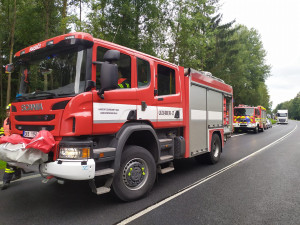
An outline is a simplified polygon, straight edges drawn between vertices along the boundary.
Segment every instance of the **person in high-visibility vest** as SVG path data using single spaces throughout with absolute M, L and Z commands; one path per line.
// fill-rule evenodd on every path
M 6 108 L 6 116 L 7 116 L 5 120 L 4 121 L 3 126 L 4 134 L 5 136 L 9 136 L 10 134 L 10 129 L 11 131 L 10 126 L 10 117 L 9 119 L 10 115 L 10 110 L 11 104 L 9 104 Z
M 118 88 L 130 88 L 130 83 L 128 79 L 123 77 L 121 71 L 118 71 Z
M 0 129 L 0 137 L 3 136 L 4 136 L 4 128 L 2 126 Z
M 3 185 L 0 190 L 4 190 L 8 188 L 12 180 L 16 180 L 21 178 L 21 169 L 13 166 L 11 166 L 8 164 L 7 163 L 5 170 L 5 172 L 3 176 Z M 9 136 L 11 134 L 10 123 L 10 110 L 11 104 L 9 104 L 6 108 L 6 113 L 7 117 L 4 121 L 3 127 L 5 136 Z

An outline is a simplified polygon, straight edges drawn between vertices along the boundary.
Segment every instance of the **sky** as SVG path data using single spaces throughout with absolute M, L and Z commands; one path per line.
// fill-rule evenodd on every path
M 261 36 L 261 40 L 267 53 L 266 60 L 266 64 L 271 65 L 271 75 L 266 81 L 270 96 L 270 99 L 273 103 L 272 107 L 273 109 L 280 103 L 294 98 L 300 90 L 300 19 L 300 0 L 220 0 L 221 7 L 219 12 L 223 14 L 223 23 L 229 22 L 235 19 L 237 24 L 242 24 L 250 28 L 256 29 Z

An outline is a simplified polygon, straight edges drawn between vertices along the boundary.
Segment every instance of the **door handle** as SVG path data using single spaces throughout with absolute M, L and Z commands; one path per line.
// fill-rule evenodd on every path
M 146 110 L 147 106 L 146 102 L 144 101 L 142 101 L 141 104 L 141 110 L 144 111 Z

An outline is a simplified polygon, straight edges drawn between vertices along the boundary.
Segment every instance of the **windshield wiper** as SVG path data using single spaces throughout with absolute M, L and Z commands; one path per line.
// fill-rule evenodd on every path
M 18 95 L 16 98 L 16 100 L 28 100 L 28 97 L 22 95 Z
M 53 97 L 57 97 L 57 94 L 53 93 L 54 92 L 40 91 L 34 91 L 36 92 L 32 92 L 31 95 L 34 96 L 39 96 L 40 95 Z
M 62 93 L 56 95 L 61 96 L 75 95 L 75 92 L 70 92 L 68 93 Z

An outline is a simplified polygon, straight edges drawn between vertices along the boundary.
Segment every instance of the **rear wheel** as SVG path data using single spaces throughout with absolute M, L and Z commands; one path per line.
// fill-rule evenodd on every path
M 213 134 L 211 142 L 211 151 L 205 155 L 206 157 L 206 161 L 210 164 L 214 164 L 218 162 L 220 158 L 221 150 L 221 143 L 219 135 L 215 134 Z
M 126 201 L 130 201 L 135 200 L 142 197 L 148 193 L 151 189 L 155 181 L 156 175 L 156 165 L 153 157 L 150 152 L 143 148 L 139 146 L 126 146 L 122 156 L 121 165 L 119 171 L 115 175 L 113 183 L 113 189 L 115 193 L 121 200 Z

